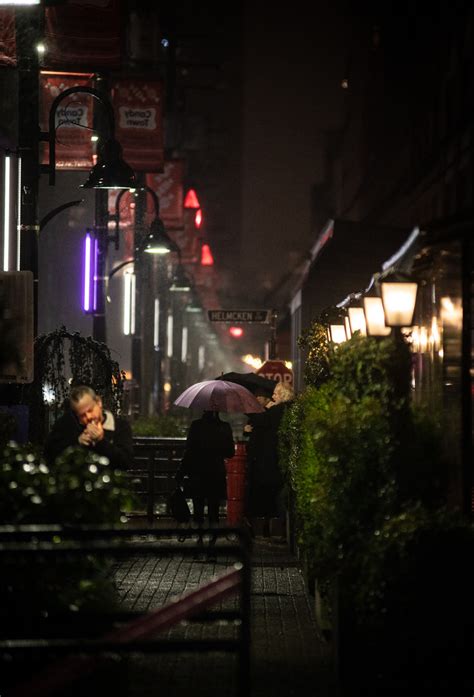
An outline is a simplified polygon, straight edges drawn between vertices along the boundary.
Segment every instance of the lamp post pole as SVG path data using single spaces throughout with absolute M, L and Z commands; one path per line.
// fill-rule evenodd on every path
M 97 271 L 96 283 L 97 303 L 93 318 L 92 336 L 95 340 L 103 343 L 107 342 L 106 317 L 106 283 L 108 236 L 108 189 L 95 189 L 95 215 L 94 226 L 98 244 Z M 103 103 L 108 105 L 108 111 L 112 109 L 108 100 L 105 81 L 102 77 L 97 76 L 95 82 L 95 90 L 104 97 Z M 102 133 L 110 124 L 111 118 L 109 114 L 105 125 L 103 112 L 94 113 L 95 129 Z
M 38 287 L 38 237 L 39 231 L 38 208 L 38 184 L 39 180 L 38 137 L 39 92 L 38 75 L 39 67 L 36 46 L 39 39 L 39 6 L 22 8 L 16 12 L 16 37 L 18 61 L 18 150 L 21 161 L 21 192 L 19 216 L 20 269 L 25 270 L 32 270 L 34 278 L 34 307 L 37 307 Z M 34 336 L 38 335 L 37 312 L 34 312 Z

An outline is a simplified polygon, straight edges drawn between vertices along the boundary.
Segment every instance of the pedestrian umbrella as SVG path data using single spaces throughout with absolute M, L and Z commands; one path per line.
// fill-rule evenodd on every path
M 242 373 L 236 372 L 231 372 L 220 375 L 217 379 L 239 384 L 245 387 L 253 393 L 260 393 L 262 392 L 270 397 L 272 396 L 274 389 L 277 384 L 277 381 L 266 378 L 253 372 Z
M 174 402 L 175 405 L 184 407 L 211 411 L 228 412 L 255 413 L 264 412 L 264 408 L 259 403 L 253 394 L 244 387 L 233 382 L 229 382 L 222 380 L 208 380 L 194 384 L 187 388 Z

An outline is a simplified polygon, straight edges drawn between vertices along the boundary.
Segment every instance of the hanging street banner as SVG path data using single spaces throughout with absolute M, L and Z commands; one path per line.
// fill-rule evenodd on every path
M 55 113 L 56 139 L 56 169 L 64 169 L 90 170 L 93 165 L 93 152 L 91 138 L 91 131 L 93 124 L 93 98 L 86 94 L 72 94 L 69 99 L 64 99 L 58 106 Z M 92 87 L 92 82 L 90 78 L 64 74 L 40 74 L 40 129 L 47 133 L 49 129 L 49 114 L 52 103 L 56 97 L 68 88 L 79 86 Z M 49 164 L 48 143 L 40 143 L 40 164 Z
M 89 70 L 96 72 L 102 68 L 113 69 L 121 69 L 121 23 L 120 0 L 69 0 L 69 2 L 55 3 L 51 6 L 45 8 L 45 30 L 44 38 L 47 49 L 44 59 L 45 69 L 68 70 Z
M 264 323 L 269 324 L 271 320 L 272 310 L 268 309 L 263 309 L 255 310 L 251 309 L 245 310 L 221 310 L 208 310 L 208 317 L 210 322 L 251 323 Z
M 164 223 L 167 229 L 180 230 L 184 228 L 183 209 L 183 192 L 184 160 L 181 159 L 169 160 L 164 163 L 164 173 L 146 173 L 146 185 L 150 187 L 158 196 L 160 205 L 160 216 Z M 150 216 L 154 216 L 154 207 L 152 197 L 148 195 L 147 200 L 147 210 Z
M 16 48 L 15 8 L 0 8 L 0 67 L 16 67 L 17 63 Z
M 123 149 L 123 158 L 135 171 L 146 172 L 163 172 L 164 162 L 163 127 L 162 117 L 163 95 L 163 85 L 162 81 L 134 78 L 113 80 L 111 87 L 111 94 L 116 123 L 116 137 Z

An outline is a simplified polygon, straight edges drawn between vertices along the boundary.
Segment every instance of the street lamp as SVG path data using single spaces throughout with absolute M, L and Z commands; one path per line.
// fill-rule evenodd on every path
M 327 327 L 327 331 L 328 339 L 334 344 L 343 344 L 349 337 L 346 331 L 345 321 L 346 315 L 344 309 L 339 306 L 330 309 L 324 312 L 322 318 Z
M 379 293 L 377 284 L 378 274 L 374 274 L 369 285 L 364 294 L 362 299 L 368 336 L 388 336 L 391 332 L 391 328 L 386 325 L 385 316 L 382 300 Z
M 386 325 L 393 327 L 407 327 L 412 325 L 413 318 L 417 295 L 418 283 L 408 275 L 404 273 L 392 270 L 388 270 L 379 276 L 378 281 L 381 293 Z
M 151 195 L 153 201 L 155 217 L 150 226 L 149 232 L 135 246 L 138 253 L 145 252 L 149 254 L 155 254 L 164 255 L 173 252 L 177 252 L 180 258 L 180 250 L 178 246 L 169 236 L 160 217 L 160 208 L 159 199 L 153 188 L 146 186 L 139 186 L 138 191 L 144 191 Z M 116 226 L 115 239 L 117 246 L 120 221 L 120 207 L 121 199 L 127 190 L 121 190 L 118 195 L 115 204 L 115 214 L 113 217 Z
M 115 138 L 115 118 L 111 103 L 103 94 L 94 88 L 86 86 L 74 86 L 63 91 L 53 100 L 49 113 L 49 133 L 41 132 L 40 139 L 49 143 L 49 164 L 41 166 L 41 171 L 49 173 L 49 184 L 54 186 L 56 177 L 56 109 L 62 101 L 74 94 L 86 94 L 96 99 L 103 106 L 108 122 L 108 133 L 104 142 L 99 141 L 98 156 L 97 163 L 90 172 L 88 179 L 81 187 L 85 188 L 106 189 L 122 189 L 126 190 L 136 188 L 136 177 L 131 167 L 123 160 L 121 146 Z
M 188 277 L 180 260 L 177 267 L 173 277 L 171 285 L 169 289 L 172 292 L 191 292 L 191 285 Z
M 351 296 L 349 301 L 346 306 L 348 317 L 348 321 L 350 328 L 350 333 L 348 333 L 348 338 L 358 330 L 362 336 L 367 336 L 367 327 L 364 313 L 364 309 L 361 302 L 361 293 L 356 293 Z M 346 334 L 347 332 L 347 325 L 346 327 Z

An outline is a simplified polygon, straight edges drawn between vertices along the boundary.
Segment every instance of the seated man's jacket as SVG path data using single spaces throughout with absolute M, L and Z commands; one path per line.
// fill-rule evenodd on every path
M 52 465 L 57 457 L 63 453 L 65 449 L 72 446 L 86 448 L 108 458 L 112 467 L 123 470 L 131 468 L 133 459 L 133 441 L 131 428 L 127 420 L 115 416 L 110 412 L 104 409 L 105 420 L 103 424 L 104 430 L 104 438 L 92 446 L 84 446 L 79 444 L 78 439 L 86 427 L 80 424 L 72 410 L 68 410 L 54 424 L 46 440 L 44 451 L 45 459 Z

